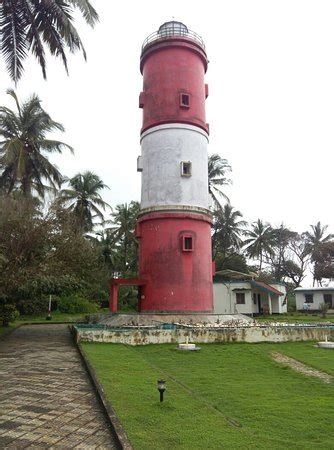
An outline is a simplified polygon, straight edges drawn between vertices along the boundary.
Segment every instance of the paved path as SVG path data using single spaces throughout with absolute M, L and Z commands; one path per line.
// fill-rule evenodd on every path
M 0 449 L 42 448 L 101 448 L 117 448 L 107 422 L 76 349 L 73 345 L 67 325 L 31 325 L 21 327 L 0 342 Z

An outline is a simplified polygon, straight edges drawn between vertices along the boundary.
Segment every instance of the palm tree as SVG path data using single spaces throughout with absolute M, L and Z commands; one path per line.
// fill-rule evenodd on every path
M 311 259 L 316 266 L 319 258 L 321 253 L 321 251 L 324 245 L 329 243 L 333 240 L 334 236 L 333 234 L 327 234 L 326 236 L 326 231 L 329 225 L 321 225 L 320 221 L 314 225 L 310 225 L 312 232 L 306 231 L 303 236 L 306 242 L 306 248 L 308 252 L 311 256 Z M 313 278 L 313 286 L 315 283 L 315 277 L 316 267 L 315 268 Z
M 94 219 L 97 218 L 104 220 L 104 216 L 101 208 L 104 212 L 107 207 L 111 207 L 103 200 L 99 191 L 103 190 L 105 188 L 109 189 L 97 175 L 90 171 L 87 171 L 83 173 L 79 173 L 69 180 L 69 188 L 60 190 L 58 201 L 63 204 L 67 204 L 69 210 L 75 215 L 79 227 L 88 232 L 92 230 L 94 226 Z
M 247 222 L 243 220 L 239 220 L 242 216 L 241 212 L 233 208 L 229 202 L 222 207 L 214 212 L 214 221 L 213 228 L 214 232 L 212 237 L 213 247 L 215 255 L 219 252 L 224 256 L 230 251 L 238 251 L 242 245 L 242 241 L 241 237 L 244 233 L 244 228 L 247 224 Z
M 270 224 L 264 223 L 259 219 L 252 224 L 252 230 L 246 230 L 245 235 L 249 238 L 244 241 L 243 245 L 245 248 L 246 254 L 251 258 L 258 258 L 260 261 L 259 270 L 261 273 L 263 260 L 264 255 L 273 253 L 273 247 L 275 243 L 275 234 Z
M 113 225 L 110 229 L 119 248 L 119 253 L 121 262 L 121 266 L 120 268 L 124 275 L 129 270 L 133 272 L 136 268 L 136 263 L 137 245 L 135 235 L 135 229 L 140 208 L 140 203 L 136 201 L 132 201 L 129 205 L 126 203 L 117 205 L 115 209 L 111 215 L 112 219 L 110 223 Z
M 28 197 L 35 190 L 43 199 L 46 191 L 53 190 L 60 187 L 62 180 L 62 176 L 58 169 L 48 160 L 46 154 L 54 152 L 61 153 L 64 147 L 74 151 L 69 145 L 59 141 L 50 139 L 46 135 L 55 130 L 64 132 L 64 127 L 60 123 L 53 121 L 46 111 L 41 107 L 41 101 L 38 96 L 34 94 L 21 105 L 14 91 L 9 89 L 7 93 L 15 100 L 17 112 L 5 107 L 0 107 L 0 135 L 3 139 L 0 143 L 0 189 L 7 194 L 18 188 Z
M 42 69 L 44 78 L 46 78 L 46 66 L 45 47 L 53 55 L 61 58 L 67 72 L 67 58 L 65 52 L 66 48 L 72 52 L 81 50 L 86 59 L 86 54 L 81 40 L 76 29 L 73 25 L 73 15 L 78 9 L 88 25 L 93 27 L 98 20 L 98 14 L 88 0 L 2 0 L 0 7 L 0 30 L 1 50 L 6 63 L 7 69 L 12 79 L 16 83 L 23 74 L 23 63 L 29 52 L 36 57 Z
M 226 177 L 226 173 L 231 171 L 231 167 L 226 159 L 221 158 L 219 154 L 214 154 L 208 157 L 208 165 L 209 192 L 213 200 L 216 207 L 220 208 L 219 196 L 222 196 L 225 200 L 229 201 L 227 195 L 221 190 L 221 186 L 227 185 L 231 184 L 231 180 Z

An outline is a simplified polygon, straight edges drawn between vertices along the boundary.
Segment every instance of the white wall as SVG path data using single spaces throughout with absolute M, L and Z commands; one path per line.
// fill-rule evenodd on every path
M 142 154 L 142 178 L 141 209 L 163 206 L 173 206 L 180 207 L 185 206 L 209 209 L 208 178 L 208 157 L 207 152 L 208 136 L 204 131 L 197 127 L 184 124 L 168 124 L 152 128 L 143 133 L 141 138 Z M 181 176 L 180 162 L 191 161 L 192 165 L 192 174 L 189 178 Z
M 244 314 L 255 314 L 259 313 L 257 297 L 259 293 L 261 297 L 261 307 L 269 306 L 268 294 L 260 290 L 252 289 L 250 283 L 246 281 L 235 282 L 231 283 L 218 281 L 213 284 L 214 300 L 214 314 L 235 314 L 239 313 Z M 279 296 L 272 294 L 271 297 L 271 313 L 282 313 L 287 312 L 287 304 L 283 306 L 282 305 L 286 292 L 285 286 L 279 284 L 271 285 L 272 286 L 284 294 L 285 295 Z M 245 293 L 245 304 L 236 304 L 236 292 L 240 289 L 240 291 Z M 253 296 L 254 292 L 256 295 L 256 302 L 254 305 Z M 250 289 L 246 291 L 243 291 L 243 289 Z
M 283 295 L 278 297 L 278 301 L 274 300 L 273 302 L 272 300 L 272 312 L 275 313 L 286 313 L 287 311 L 287 300 L 284 306 L 282 304 L 286 296 L 286 286 L 278 283 L 279 284 L 271 284 L 272 288 L 273 287 L 284 294 Z M 274 299 L 277 299 L 277 296 L 273 296 Z
M 251 290 L 245 291 L 243 289 L 250 289 L 250 285 L 248 282 L 244 282 L 240 281 L 242 282 L 228 284 L 230 283 L 223 284 L 223 282 L 216 282 L 213 284 L 214 300 L 214 314 L 235 314 L 242 313 L 249 314 L 253 312 L 253 307 L 252 294 Z M 245 292 L 245 304 L 236 304 L 236 289 L 241 289 L 239 292 Z
M 332 294 L 334 300 L 334 288 L 332 291 L 328 290 L 321 291 L 321 290 L 312 291 L 312 290 L 307 291 L 299 292 L 295 289 L 296 301 L 296 309 L 299 310 L 303 310 L 303 306 L 305 302 L 305 293 L 309 294 L 313 294 L 313 303 L 308 303 L 309 308 L 307 309 L 312 310 L 319 310 L 320 308 L 320 304 L 324 303 L 324 294 Z

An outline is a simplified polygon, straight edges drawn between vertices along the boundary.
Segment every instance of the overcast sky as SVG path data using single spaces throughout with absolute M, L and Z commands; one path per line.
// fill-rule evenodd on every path
M 66 74 L 60 61 L 48 59 L 48 80 L 44 81 L 39 67 L 33 58 L 28 61 L 24 75 L 17 88 L 21 100 L 35 91 L 41 98 L 45 109 L 66 127 L 66 133 L 58 137 L 75 147 L 75 157 L 66 152 L 52 159 L 67 176 L 89 169 L 97 173 L 111 189 L 103 195 L 111 205 L 140 199 L 140 174 L 136 172 L 136 159 L 140 152 L 139 135 L 142 111 L 138 107 L 138 96 L 142 86 L 139 62 L 142 41 L 164 22 L 172 19 L 179 20 L 204 38 L 210 62 L 206 78 L 211 91 L 207 103 L 207 120 L 210 124 L 210 153 L 218 153 L 229 161 L 233 168 L 233 186 L 226 189 L 233 205 L 242 212 L 246 220 L 251 222 L 259 218 L 277 225 L 283 222 L 296 231 L 302 231 L 319 220 L 333 229 L 334 210 L 332 206 L 334 149 L 334 2 L 330 0 L 254 0 L 204 1 L 190 0 L 161 2 L 145 0 L 138 2 L 113 2 L 109 0 L 91 0 L 100 15 L 100 22 L 93 31 L 80 20 L 77 25 L 88 54 L 87 62 L 79 55 L 69 55 L 70 77 Z M 5 94 L 6 88 L 14 87 L 1 64 L 1 81 L 0 104 L 14 107 Z

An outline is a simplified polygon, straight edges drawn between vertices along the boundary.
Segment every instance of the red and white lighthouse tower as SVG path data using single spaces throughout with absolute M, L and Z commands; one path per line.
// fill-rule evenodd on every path
M 139 294 L 140 300 L 139 311 L 144 312 L 213 312 L 212 278 L 213 270 L 211 251 L 211 216 L 209 208 L 207 143 L 208 144 L 208 125 L 205 119 L 205 100 L 208 95 L 208 88 L 204 81 L 208 62 L 203 41 L 198 35 L 179 22 L 172 21 L 164 24 L 146 39 L 142 48 L 140 67 L 143 78 L 143 90 L 140 95 L 139 105 L 143 110 L 143 125 L 141 131 L 141 155 L 138 159 L 138 170 L 142 172 L 141 209 L 137 229 L 137 236 L 139 240 L 139 277 L 142 282 Z

